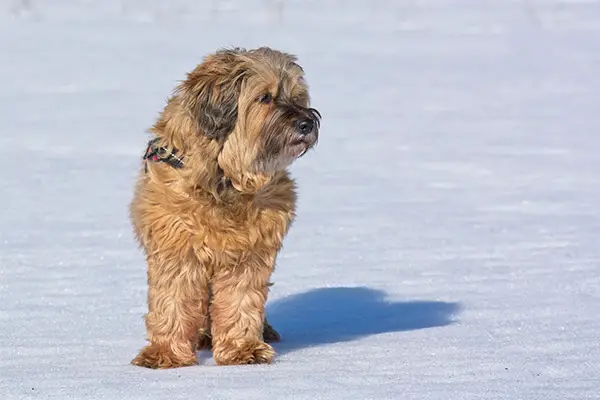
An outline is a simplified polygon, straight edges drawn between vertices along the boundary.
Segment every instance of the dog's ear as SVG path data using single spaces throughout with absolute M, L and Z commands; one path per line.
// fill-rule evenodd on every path
M 233 130 L 237 120 L 238 100 L 241 90 L 242 82 L 247 72 L 244 60 L 239 55 L 242 50 L 235 49 L 231 50 L 222 50 L 205 58 L 203 62 L 193 71 L 189 73 L 186 80 L 180 85 L 179 90 L 184 105 L 193 115 L 198 125 L 199 131 L 211 138 L 222 139 Z

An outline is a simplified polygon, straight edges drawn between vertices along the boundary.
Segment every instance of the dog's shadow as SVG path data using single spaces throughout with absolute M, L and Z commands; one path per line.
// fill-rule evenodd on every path
M 349 341 L 375 334 L 405 331 L 444 326 L 452 323 L 460 308 L 458 303 L 431 301 L 388 302 L 385 298 L 385 292 L 364 287 L 334 287 L 332 288 L 321 288 L 279 299 L 268 305 L 266 314 L 270 324 L 279 332 L 282 338 L 275 346 L 278 353 L 283 354 L 304 348 L 327 344 Z

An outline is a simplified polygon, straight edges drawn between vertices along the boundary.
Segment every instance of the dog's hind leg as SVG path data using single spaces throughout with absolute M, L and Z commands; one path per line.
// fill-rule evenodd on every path
M 148 297 L 149 312 L 146 316 L 146 324 L 149 343 L 132 362 L 135 365 L 151 368 L 172 368 L 193 365 L 197 363 L 196 350 L 199 329 L 207 315 L 206 311 L 208 304 L 208 291 L 207 282 L 202 270 L 191 259 L 188 265 L 179 265 L 148 257 L 148 280 L 149 284 Z
M 263 337 L 265 341 L 265 342 L 270 343 L 279 342 L 281 339 L 279 334 L 268 322 L 266 318 L 265 318 L 263 330 Z

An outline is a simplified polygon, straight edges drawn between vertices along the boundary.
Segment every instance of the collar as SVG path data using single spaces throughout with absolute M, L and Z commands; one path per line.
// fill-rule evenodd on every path
M 147 161 L 158 162 L 165 162 L 174 168 L 179 169 L 184 166 L 183 158 L 176 155 L 179 150 L 175 148 L 171 151 L 169 151 L 168 147 L 163 146 L 159 146 L 160 138 L 156 138 L 149 141 L 143 159 L 146 161 L 144 167 L 146 173 L 148 171 L 147 166 Z M 226 178 L 221 170 L 220 172 L 221 176 L 217 183 L 217 191 L 221 193 L 229 189 L 235 189 L 230 179 Z
M 143 159 L 147 161 L 158 162 L 163 162 L 168 164 L 174 168 L 178 169 L 183 167 L 184 163 L 182 158 L 177 156 L 178 149 L 174 148 L 170 151 L 167 147 L 163 146 L 159 146 L 159 142 L 160 138 L 156 138 L 149 141 Z M 146 165 L 146 172 L 147 170 L 147 163 Z

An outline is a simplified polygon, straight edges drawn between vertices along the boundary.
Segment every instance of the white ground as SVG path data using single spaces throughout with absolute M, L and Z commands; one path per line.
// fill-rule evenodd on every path
M 600 399 L 600 92 L 600 1 L 373 0 L 284 1 L 270 0 L 159 1 L 5 0 L 0 2 L 0 389 L 1 399 L 512 399 Z M 265 44 L 298 54 L 312 88 L 313 104 L 324 114 L 320 145 L 292 168 L 300 187 L 299 215 L 281 254 L 269 303 L 269 316 L 284 338 L 274 365 L 218 368 L 205 351 L 199 366 L 167 371 L 144 370 L 127 364 L 144 342 L 145 264 L 131 234 L 126 210 L 149 128 L 173 86 L 207 53 L 221 46 L 256 46 Z

